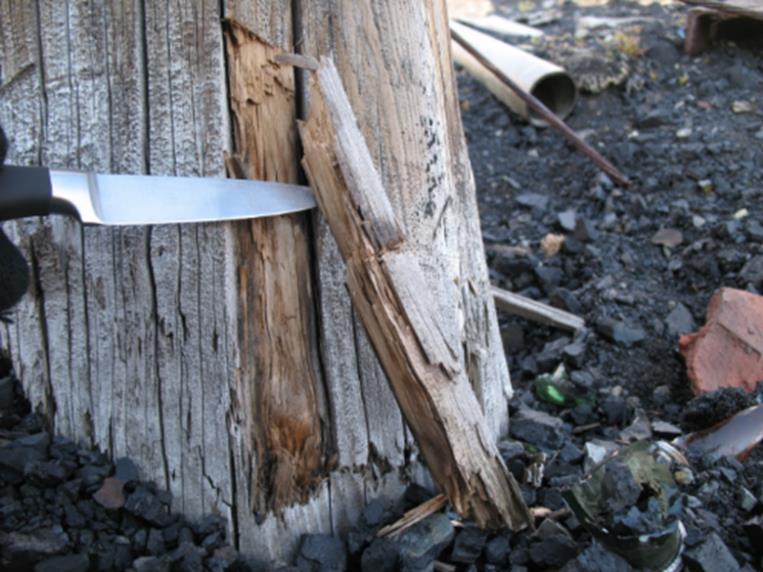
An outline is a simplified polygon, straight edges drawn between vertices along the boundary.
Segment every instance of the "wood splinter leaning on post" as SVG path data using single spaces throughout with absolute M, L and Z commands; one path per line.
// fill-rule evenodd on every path
M 502 462 L 466 373 L 460 365 L 457 351 L 449 345 L 427 300 L 427 288 L 415 253 L 406 248 L 406 242 L 356 121 L 340 78 L 332 62 L 324 58 L 311 78 L 310 95 L 311 112 L 308 120 L 299 124 L 304 150 L 304 166 L 320 207 L 332 231 L 347 269 L 347 284 L 353 304 L 372 342 L 395 395 L 433 477 L 458 512 L 483 527 L 509 527 L 516 530 L 532 525 L 532 519 L 516 482 Z

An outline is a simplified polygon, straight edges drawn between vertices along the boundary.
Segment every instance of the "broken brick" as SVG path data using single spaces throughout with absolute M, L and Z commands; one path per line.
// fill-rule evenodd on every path
M 712 298 L 708 306 L 706 324 L 697 332 L 679 338 L 679 347 L 687 365 L 687 373 L 695 394 L 702 394 L 723 387 L 743 387 L 749 391 L 753 390 L 759 380 L 763 380 L 763 296 L 731 288 L 721 288 Z

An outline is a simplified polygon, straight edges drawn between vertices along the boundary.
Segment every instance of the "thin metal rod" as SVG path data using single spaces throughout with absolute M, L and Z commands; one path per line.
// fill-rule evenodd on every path
M 605 172 L 616 182 L 625 188 L 630 184 L 626 176 L 622 173 L 604 157 L 575 133 L 564 121 L 560 119 L 540 101 L 531 94 L 525 91 L 490 61 L 478 50 L 470 44 L 456 31 L 451 28 L 451 34 L 454 40 L 473 56 L 502 82 L 516 93 L 528 106 L 533 111 L 550 125 L 562 133 L 567 140 L 590 159 L 598 167 Z

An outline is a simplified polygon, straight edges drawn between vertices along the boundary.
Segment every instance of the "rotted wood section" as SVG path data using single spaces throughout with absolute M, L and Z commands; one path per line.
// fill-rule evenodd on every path
M 528 526 L 532 521 L 517 484 L 502 462 L 482 411 L 459 359 L 458 349 L 450 344 L 438 315 L 431 304 L 416 251 L 406 247 L 406 237 L 400 227 L 362 135 L 336 69 L 329 59 L 323 59 L 310 87 L 311 110 L 308 120 L 299 126 L 305 153 L 303 164 L 347 267 L 347 285 L 355 308 L 372 342 L 408 424 L 431 473 L 458 511 L 485 527 L 508 526 L 516 530 Z
M 235 381 L 236 405 L 246 425 L 244 440 L 253 459 L 248 486 L 253 510 L 262 513 L 305 501 L 325 472 L 324 467 L 327 451 L 323 428 L 323 399 L 319 376 L 314 308 L 310 273 L 309 222 L 305 212 L 241 222 L 236 225 L 235 256 L 238 285 L 240 367 Z M 292 67 L 279 65 L 273 58 L 280 51 L 262 40 L 234 20 L 226 20 L 224 24 L 234 148 L 233 155 L 227 159 L 230 175 L 288 183 L 298 183 L 298 163 L 294 72 Z

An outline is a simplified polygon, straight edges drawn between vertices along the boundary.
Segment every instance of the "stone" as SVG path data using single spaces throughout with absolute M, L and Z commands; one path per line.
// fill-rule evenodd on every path
M 583 460 L 584 455 L 583 451 L 573 443 L 569 442 L 564 445 L 559 454 L 559 458 L 566 463 L 577 463 Z
M 90 560 L 87 554 L 73 554 L 69 555 L 58 556 L 50 558 L 38 563 L 34 568 L 34 572 L 86 572 L 89 570 Z
M 122 457 L 115 461 L 115 469 L 114 478 L 115 478 L 125 483 L 132 481 L 139 481 L 139 473 L 137 467 L 133 461 L 126 457 Z
M 548 371 L 556 368 L 561 360 L 563 351 L 567 347 L 570 342 L 570 338 L 566 337 L 560 337 L 555 340 L 545 343 L 540 353 L 539 352 L 535 357 L 538 367 L 543 371 Z
M 586 443 L 584 448 L 586 456 L 584 460 L 584 471 L 589 472 L 592 467 L 598 464 L 615 452 L 619 450 L 619 446 L 614 442 L 595 439 Z
M 537 266 L 534 271 L 537 278 L 544 292 L 548 295 L 555 291 L 562 279 L 563 274 L 561 269 L 555 266 Z
M 568 289 L 560 287 L 555 290 L 549 299 L 550 305 L 577 315 L 581 315 L 583 312 L 583 308 L 577 297 Z
M 577 556 L 577 544 L 563 527 L 549 519 L 545 519 L 537 531 L 529 547 L 529 554 L 531 562 L 537 566 L 543 568 L 555 567 L 556 568 L 564 566 L 568 561 Z
M 756 255 L 751 258 L 742 268 L 739 273 L 740 280 L 745 284 L 750 284 L 758 290 L 763 289 L 763 255 Z
M 606 339 L 619 345 L 626 347 L 630 347 L 642 341 L 646 338 L 646 334 L 642 328 L 636 323 L 632 323 L 621 321 L 608 317 L 603 317 L 596 321 L 596 330 Z
M 752 492 L 743 486 L 739 488 L 737 495 L 737 503 L 741 509 L 746 512 L 750 512 L 756 507 L 758 503 L 758 499 L 752 494 Z
M 32 482 L 42 486 L 48 487 L 55 486 L 65 481 L 72 473 L 75 467 L 68 463 L 63 463 L 59 460 L 46 461 L 36 462 L 26 467 L 26 474 Z
M 462 564 L 473 564 L 479 557 L 487 541 L 487 533 L 476 526 L 471 526 L 467 525 L 459 531 L 456 537 L 450 558 L 451 561 Z
M 138 558 L 133 561 L 132 566 L 136 572 L 170 572 L 170 565 L 167 558 L 158 558 L 154 556 L 147 556 Z
M 110 477 L 104 480 L 100 489 L 93 495 L 93 499 L 105 508 L 113 510 L 121 508 L 125 505 L 125 498 L 123 490 L 125 482 L 118 478 Z
M 298 555 L 295 563 L 297 568 L 303 572 L 338 572 L 346 570 L 347 565 L 345 546 L 341 539 L 331 535 L 321 534 L 303 534 L 301 540 Z
M 399 557 L 398 555 L 399 549 L 396 543 L 386 538 L 376 538 L 363 552 L 361 559 L 361 572 L 395 572 L 398 568 Z
M 146 550 L 149 555 L 160 556 L 166 552 L 165 540 L 161 530 L 155 528 L 149 529 L 148 538 L 146 544 Z
M 763 351 L 763 297 L 733 288 L 722 288 L 713 295 L 708 306 L 706 323 L 698 332 L 682 336 L 679 340 L 679 349 L 687 364 L 687 374 L 694 394 L 701 394 L 725 387 L 741 387 L 753 392 L 758 381 L 763 379 L 763 361 L 760 357 Z
M 559 226 L 564 230 L 568 232 L 574 231 L 577 218 L 576 212 L 573 210 L 568 210 L 558 213 L 557 218 Z
M 684 561 L 692 572 L 735 572 L 739 570 L 739 565 L 728 548 L 716 532 L 711 532 L 707 537 L 705 541 L 698 546 L 687 551 L 684 556 Z
M 190 542 L 182 542 L 170 555 L 171 566 L 174 571 L 176 569 L 185 572 L 204 572 L 203 560 L 206 554 L 204 550 Z
M 723 388 L 694 397 L 683 407 L 682 424 L 689 430 L 699 430 L 707 428 L 730 418 L 740 411 L 757 404 L 755 395 L 748 392 L 743 388 L 738 387 L 734 388 Z
M 454 530 L 449 518 L 445 514 L 437 513 L 412 526 L 402 533 L 398 538 L 401 569 L 406 572 L 422 571 L 430 569 L 434 561 L 447 546 L 452 542 L 454 535 Z
M 212 556 L 205 561 L 205 566 L 211 572 L 224 572 L 232 568 L 238 560 L 239 556 L 236 550 L 231 546 L 227 545 L 214 550 Z
M 628 466 L 622 461 L 615 459 L 607 463 L 601 485 L 601 494 L 605 501 L 605 505 L 610 513 L 616 513 L 621 511 L 625 508 L 636 504 L 642 492 L 642 487 L 636 479 Z
M 544 412 L 528 408 L 522 408 L 514 417 L 510 426 L 510 433 L 514 438 L 539 447 L 557 449 L 563 445 L 567 434 L 564 430 L 564 425 L 561 419 L 550 415 Z
M 583 243 L 595 241 L 598 239 L 599 233 L 592 221 L 584 218 L 577 218 L 574 229 L 574 238 Z
M 15 570 L 31 569 L 34 564 L 50 557 L 60 555 L 68 548 L 70 539 L 61 526 L 57 525 L 52 527 L 39 528 L 29 531 L 16 531 L 8 533 L 0 533 L 0 569 Z
M 47 460 L 50 435 L 44 432 L 34 434 L 19 438 L 0 448 L 0 477 L 10 479 L 14 482 L 19 482 L 24 473 L 27 466 Z
M 763 243 L 763 224 L 754 219 L 750 219 L 747 223 L 746 228 L 746 235 L 749 240 L 759 243 Z
M 681 231 L 673 228 L 661 228 L 650 239 L 653 244 L 670 248 L 674 248 L 683 242 L 683 235 Z
M 517 441 L 503 440 L 498 443 L 499 453 L 506 464 L 515 458 L 519 458 L 523 456 L 525 452 L 525 448 L 523 444 Z
M 548 198 L 542 194 L 534 193 L 524 193 L 517 196 L 515 199 L 518 204 L 525 207 L 533 209 L 537 209 L 541 211 L 545 210 L 548 204 Z
M 124 504 L 124 509 L 130 513 L 141 518 L 150 523 L 158 527 L 163 527 L 170 523 L 171 520 L 165 505 L 146 486 L 139 486 L 131 493 Z
M 675 337 L 690 333 L 696 329 L 696 324 L 692 315 L 688 308 L 679 302 L 671 311 L 666 318 L 665 321 L 667 332 L 671 337 Z
M 604 399 L 600 405 L 601 410 L 606 416 L 607 423 L 613 425 L 619 425 L 624 421 L 627 410 L 627 405 L 626 401 L 622 396 L 616 395 L 609 395 Z
M 511 550 L 510 540 L 509 536 L 505 534 L 502 534 L 490 540 L 485 546 L 484 552 L 487 563 L 497 565 L 506 564 Z
M 633 569 L 628 562 L 618 555 L 603 548 L 598 542 L 594 541 L 591 545 L 582 552 L 573 560 L 567 563 L 561 570 L 561 572 L 631 572 Z

